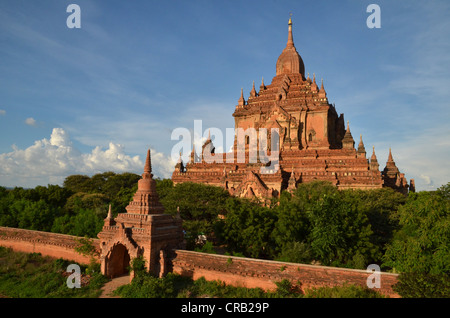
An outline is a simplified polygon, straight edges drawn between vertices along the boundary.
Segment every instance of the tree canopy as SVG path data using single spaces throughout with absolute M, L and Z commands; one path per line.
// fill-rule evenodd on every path
M 299 185 L 293 193 L 282 192 L 280 198 L 267 207 L 257 202 L 230 196 L 227 191 L 219 187 L 193 183 L 174 184 L 168 179 L 155 179 L 157 191 L 167 213 L 181 216 L 189 249 L 199 248 L 206 242 L 197 240 L 199 234 L 205 236 L 208 244 L 205 249 L 252 257 L 364 269 L 370 264 L 378 264 L 385 270 L 406 273 L 419 273 L 425 275 L 448 275 L 450 270 L 450 218 L 449 213 L 450 183 L 434 191 L 425 191 L 404 195 L 387 188 L 375 190 L 339 190 L 329 183 L 319 181 Z M 89 177 L 81 175 L 68 176 L 62 186 L 55 185 L 41 186 L 31 189 L 0 187 L 0 226 L 15 227 L 82 236 L 95 237 L 101 229 L 110 204 L 114 217 L 125 209 L 137 189 L 138 175 L 129 173 L 117 174 L 110 171 Z M 448 280 L 425 277 L 420 279 L 436 282 Z M 410 287 L 411 275 L 404 279 Z

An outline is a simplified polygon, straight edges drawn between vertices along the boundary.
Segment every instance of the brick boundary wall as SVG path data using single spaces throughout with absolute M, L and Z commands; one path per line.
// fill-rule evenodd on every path
M 360 270 L 332 267 L 265 260 L 205 253 L 183 250 L 174 250 L 170 260 L 172 271 L 178 274 L 196 279 L 203 277 L 207 280 L 219 280 L 231 285 L 252 288 L 258 287 L 268 291 L 276 288 L 276 283 L 288 278 L 294 285 L 301 281 L 301 290 L 310 289 L 308 288 L 326 286 L 330 287 L 348 284 L 367 286 L 367 279 L 371 274 L 364 270 Z M 85 264 L 90 263 L 90 258 L 79 254 L 74 250 L 80 237 L 55 233 L 4 227 L 0 227 L 0 246 L 9 247 L 16 251 L 31 253 L 40 253 L 44 256 L 72 260 L 78 263 Z M 381 272 L 381 289 L 375 289 L 384 295 L 396 298 L 400 296 L 392 290 L 392 286 L 397 282 L 397 274 Z M 100 239 L 91 239 L 99 250 Z
M 75 251 L 75 248 L 78 244 L 77 240 L 81 237 L 62 234 L 38 231 L 15 228 L 0 227 L 0 246 L 9 247 L 16 251 L 30 253 L 40 253 L 44 256 L 49 256 L 55 258 L 62 258 L 82 264 L 90 264 L 90 258 L 82 255 Z M 99 239 L 91 239 L 94 245 L 99 248 Z
M 275 283 L 287 279 L 294 283 L 301 282 L 301 288 L 303 291 L 310 288 L 326 286 L 330 287 L 351 284 L 363 286 L 367 286 L 367 279 L 371 274 L 365 270 L 361 270 L 322 266 L 263 260 L 213 254 L 208 254 L 191 251 L 181 250 L 174 250 L 175 256 L 172 261 L 173 272 L 196 279 L 203 277 L 207 280 L 219 280 L 231 285 L 252 288 L 259 287 L 265 290 L 273 290 L 277 287 Z M 380 277 L 381 287 L 375 290 L 386 296 L 393 298 L 401 297 L 393 291 L 392 287 L 397 281 L 398 274 L 380 272 Z

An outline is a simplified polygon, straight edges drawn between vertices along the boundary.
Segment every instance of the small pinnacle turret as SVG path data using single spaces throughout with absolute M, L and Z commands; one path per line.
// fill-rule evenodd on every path
M 357 156 L 362 158 L 366 158 L 366 152 L 362 138 L 362 134 L 360 134 L 360 139 L 357 152 L 358 155 Z
M 375 146 L 373 146 L 373 152 L 370 159 L 370 164 L 369 166 L 370 170 L 375 171 L 379 171 L 379 166 L 375 152 Z
M 342 143 L 344 149 L 354 149 L 354 144 L 355 144 L 354 140 L 350 131 L 349 122 L 348 120 L 347 123 L 347 127 Z
M 243 107 L 245 104 L 245 100 L 243 94 L 243 88 L 241 88 L 241 93 L 240 97 L 238 101 L 238 106 Z

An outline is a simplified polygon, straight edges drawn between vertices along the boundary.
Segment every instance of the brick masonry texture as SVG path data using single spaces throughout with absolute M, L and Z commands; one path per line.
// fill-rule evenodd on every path
M 0 227 L 0 246 L 9 247 L 16 251 L 31 253 L 41 253 L 42 255 L 57 258 L 62 258 L 74 261 L 81 264 L 89 264 L 90 258 L 79 254 L 75 249 L 79 244 L 77 241 L 79 237 L 68 235 L 53 233 L 29 230 L 14 228 Z M 99 247 L 99 239 L 92 239 L 94 246 Z
M 362 286 L 367 286 L 367 279 L 371 274 L 364 270 L 359 270 L 322 266 L 253 259 L 213 254 L 208 254 L 183 250 L 175 250 L 175 256 L 172 261 L 173 265 L 173 272 L 196 279 L 203 277 L 208 280 L 219 280 L 231 285 L 252 288 L 259 287 L 266 290 L 272 290 L 276 288 L 276 283 L 286 279 L 290 280 L 294 284 L 301 283 L 300 287 L 303 291 L 310 288 L 326 286 L 330 287 L 351 284 Z M 396 298 L 400 296 L 392 290 L 392 285 L 396 284 L 398 275 L 389 273 L 380 273 L 381 277 L 381 288 L 376 290 L 386 296 Z
M 365 286 L 370 273 L 363 270 L 359 270 L 302 264 L 272 261 L 222 255 L 209 254 L 177 249 L 172 251 L 169 263 L 173 272 L 188 277 L 195 279 L 202 277 L 208 280 L 220 280 L 230 285 L 251 288 L 258 287 L 267 290 L 272 290 L 276 288 L 276 282 L 286 279 L 297 285 L 300 281 L 302 290 L 315 287 L 330 286 L 338 286 L 346 284 Z M 0 227 L 0 245 L 11 248 L 16 251 L 31 253 L 40 253 L 45 256 L 68 259 L 83 264 L 88 264 L 90 259 L 77 253 L 74 249 L 78 245 L 77 241 L 78 237 L 67 235 L 14 228 Z M 396 284 L 398 275 L 389 273 L 381 273 L 381 288 L 376 290 L 385 295 L 391 297 L 399 297 L 392 289 L 392 285 Z M 100 240 L 92 239 L 99 250 Z

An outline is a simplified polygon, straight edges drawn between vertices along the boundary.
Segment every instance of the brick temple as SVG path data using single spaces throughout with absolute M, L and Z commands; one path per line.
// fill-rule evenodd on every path
M 142 255 L 146 263 L 148 271 L 158 276 L 162 276 L 169 271 L 167 267 L 169 254 L 174 248 L 183 248 L 183 241 L 182 222 L 181 218 L 164 213 L 165 209 L 160 202 L 152 172 L 150 150 L 148 150 L 144 170 L 142 177 L 138 182 L 138 188 L 131 201 L 126 208 L 126 213 L 119 213 L 117 217 L 113 218 L 110 209 L 104 223 L 102 230 L 98 235 L 100 242 L 100 252 L 101 273 L 109 277 L 117 277 L 127 273 L 132 259 Z
M 215 153 L 215 149 L 210 136 L 204 144 L 200 161 L 194 148 L 189 163 L 184 164 L 180 157 L 172 176 L 173 183 L 191 182 L 208 184 L 225 188 L 233 195 L 241 197 L 250 197 L 267 198 L 278 197 L 283 190 L 295 190 L 298 184 L 319 180 L 328 181 L 340 189 L 375 189 L 385 187 L 390 187 L 402 193 L 414 190 L 414 179 L 408 182 L 404 174 L 400 172 L 394 161 L 391 150 L 384 170 L 380 171 L 374 147 L 369 159 L 361 135 L 355 149 L 355 140 L 351 133 L 349 123 L 345 123 L 343 114 L 338 115 L 335 106 L 329 102 L 322 79 L 319 87 L 315 77 L 305 76 L 305 65 L 294 44 L 291 19 L 289 19 L 287 43 L 276 63 L 276 74 L 267 86 L 263 80 L 257 92 L 254 84 L 246 101 L 242 91 L 233 115 L 235 122 L 235 129 L 262 128 L 269 130 L 273 128 L 278 129 L 277 140 L 279 152 L 276 168 L 270 173 L 261 173 L 261 167 L 268 165 L 265 161 L 249 162 L 250 141 L 248 136 L 243 140 L 245 152 L 245 161 L 236 160 L 237 155 L 235 150 L 233 163 L 226 159 L 226 154 Z M 204 160 L 208 156 L 217 160 L 214 162 Z M 238 145 L 238 139 L 235 135 L 234 150 Z

